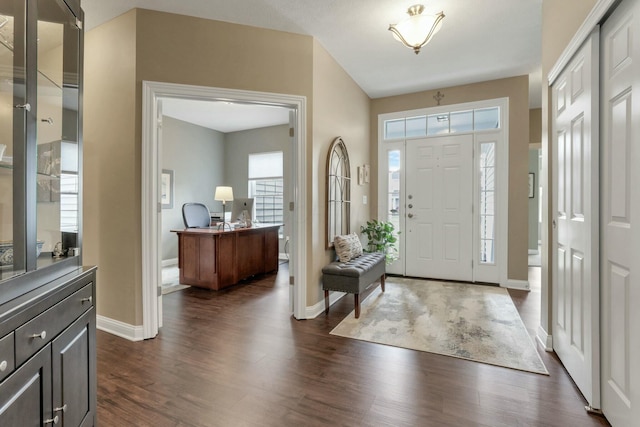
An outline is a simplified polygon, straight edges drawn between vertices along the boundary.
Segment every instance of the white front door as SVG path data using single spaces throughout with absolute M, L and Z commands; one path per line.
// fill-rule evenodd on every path
M 411 276 L 467 281 L 472 281 L 472 258 L 473 232 L 472 227 L 473 211 L 473 136 L 469 134 L 406 141 L 406 158 L 405 239 L 406 275 Z
M 602 247 L 601 262 L 602 284 L 601 328 L 602 344 L 602 411 L 613 426 L 637 426 L 640 421 L 640 327 L 640 286 L 638 273 L 640 266 L 640 229 L 638 225 L 640 210 L 640 191 L 637 187 L 640 179 L 640 91 L 640 0 L 625 0 L 602 26 L 601 48 L 603 61 L 601 81 L 602 141 L 602 198 L 601 225 Z
M 599 322 L 598 193 L 598 89 L 598 36 L 597 31 L 592 34 L 552 85 L 553 138 L 553 214 L 552 218 L 553 234 L 552 250 L 553 346 L 560 359 L 590 405 L 599 409 L 600 401 L 599 378 Z

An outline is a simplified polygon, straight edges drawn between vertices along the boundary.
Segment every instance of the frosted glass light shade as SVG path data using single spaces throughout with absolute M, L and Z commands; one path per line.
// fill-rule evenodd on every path
M 219 201 L 227 202 L 228 201 L 233 201 L 233 192 L 232 187 L 226 186 L 217 186 L 215 191 L 214 200 Z
M 417 55 L 421 47 L 430 41 L 433 36 L 440 30 L 444 16 L 443 11 L 433 15 L 422 14 L 424 7 L 421 5 L 413 5 L 408 10 L 409 17 L 397 24 L 391 24 L 388 29 L 393 33 L 394 38 L 413 50 Z

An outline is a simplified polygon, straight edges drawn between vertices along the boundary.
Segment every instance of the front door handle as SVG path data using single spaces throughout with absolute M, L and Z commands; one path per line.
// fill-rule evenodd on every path
M 413 218 L 415 216 L 411 213 L 409 213 L 408 216 L 409 218 Z

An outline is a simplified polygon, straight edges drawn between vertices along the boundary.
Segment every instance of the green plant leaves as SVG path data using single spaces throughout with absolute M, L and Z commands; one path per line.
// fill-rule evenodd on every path
M 394 225 L 388 221 L 379 221 L 375 219 L 367 221 L 366 225 L 361 226 L 361 232 L 367 237 L 368 243 L 368 248 L 365 252 L 381 252 L 385 254 L 386 258 L 386 263 L 389 264 L 398 259 L 398 253 L 397 248 L 393 245 L 398 241 L 397 234 Z

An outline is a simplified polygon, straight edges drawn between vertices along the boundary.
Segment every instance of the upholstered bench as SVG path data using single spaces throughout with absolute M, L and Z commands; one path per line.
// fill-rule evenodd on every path
M 323 284 L 325 303 L 325 313 L 329 312 L 329 291 L 337 291 L 354 294 L 355 312 L 355 317 L 359 319 L 360 311 L 360 305 L 359 294 L 363 292 L 380 277 L 381 288 L 384 293 L 385 289 L 385 255 L 381 253 L 364 253 L 346 262 L 336 261 L 322 268 L 323 278 Z

